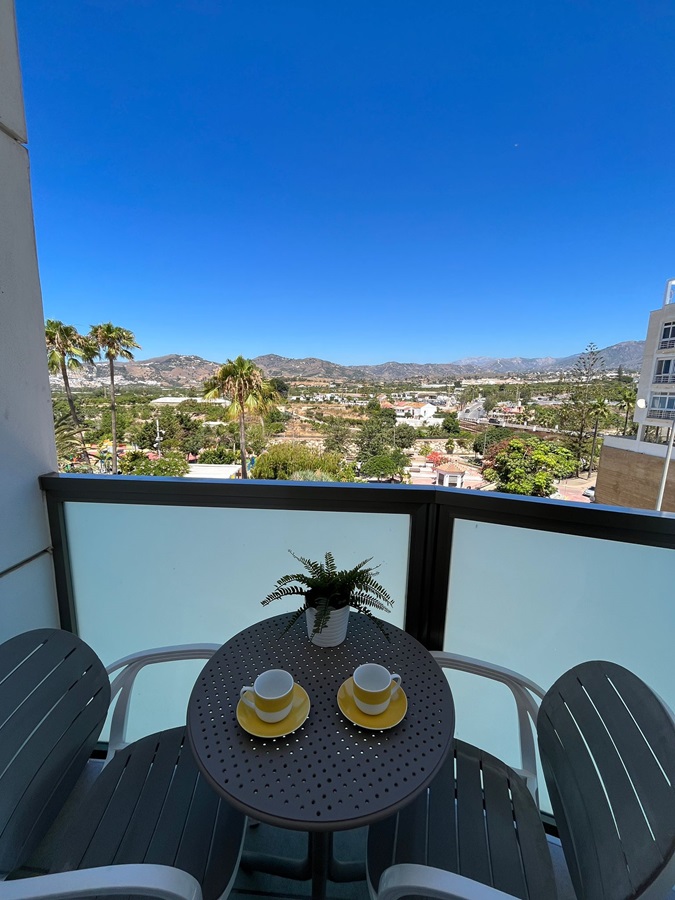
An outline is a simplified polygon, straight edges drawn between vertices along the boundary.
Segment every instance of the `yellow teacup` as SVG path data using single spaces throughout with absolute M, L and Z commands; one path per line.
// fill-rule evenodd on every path
M 257 715 L 263 722 L 276 723 L 282 720 L 290 713 L 292 705 L 294 682 L 293 676 L 289 672 L 279 669 L 272 669 L 264 672 L 259 675 L 252 686 L 245 686 L 241 688 L 240 695 L 242 702 L 254 710 Z
M 370 663 L 358 666 L 353 675 L 353 688 L 354 700 L 358 708 L 367 715 L 377 715 L 383 713 L 388 707 L 391 699 L 398 690 L 401 682 L 401 676 L 395 673 L 391 674 L 385 667 L 378 664 Z

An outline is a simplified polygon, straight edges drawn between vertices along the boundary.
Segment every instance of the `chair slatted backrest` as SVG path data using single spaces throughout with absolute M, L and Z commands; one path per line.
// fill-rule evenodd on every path
M 102 663 L 91 649 L 72 633 L 53 629 L 41 629 L 18 635 L 0 646 L 0 877 L 4 877 L 24 862 L 51 824 L 70 793 L 94 747 L 106 716 L 110 697 L 109 680 Z
M 618 664 L 596 661 L 580 664 L 563 675 L 546 694 L 539 711 L 537 726 L 542 763 L 561 840 L 577 896 L 586 900 L 626 900 L 639 897 L 663 897 L 675 881 L 675 722 L 671 712 L 639 678 Z

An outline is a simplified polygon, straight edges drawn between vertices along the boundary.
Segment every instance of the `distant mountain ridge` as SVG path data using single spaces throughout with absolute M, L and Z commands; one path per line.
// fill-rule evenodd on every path
M 271 354 L 255 357 L 254 362 L 270 377 L 276 376 L 292 380 L 387 382 L 424 380 L 434 382 L 440 382 L 473 375 L 520 375 L 536 373 L 546 374 L 569 371 L 581 354 L 576 354 L 561 358 L 545 357 L 529 358 L 515 357 L 509 358 L 469 357 L 447 363 L 401 363 L 393 361 L 375 365 L 346 366 L 317 358 L 293 359 Z M 170 354 L 145 360 L 115 363 L 116 377 L 121 385 L 147 385 L 165 388 L 199 388 L 204 381 L 215 373 L 221 364 L 193 355 Z M 622 366 L 625 371 L 640 371 L 645 341 L 626 341 L 603 348 L 601 352 L 608 370 L 613 371 Z M 107 362 L 99 362 L 69 376 L 74 387 L 94 386 L 108 383 Z M 54 385 L 61 385 L 60 377 L 52 376 Z

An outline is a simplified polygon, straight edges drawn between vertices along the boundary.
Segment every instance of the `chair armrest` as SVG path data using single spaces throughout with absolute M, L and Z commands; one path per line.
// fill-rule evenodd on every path
M 144 864 L 129 864 L 92 868 L 7 881 L 0 883 L 0 900 L 67 900 L 109 895 L 133 895 L 159 898 L 163 900 L 202 900 L 202 892 L 199 884 L 193 876 L 181 870 L 167 866 Z
M 432 651 L 432 655 L 441 667 L 461 671 L 490 679 L 506 685 L 510 690 L 515 700 L 518 718 L 521 765 L 519 773 L 524 779 L 536 803 L 538 804 L 537 771 L 535 743 L 534 736 L 540 700 L 544 697 L 546 692 L 538 684 L 514 671 L 489 662 L 445 651 Z
M 438 900 L 517 900 L 513 896 L 462 876 L 442 869 L 416 864 L 400 864 L 389 868 L 382 874 L 376 900 L 398 900 L 402 897 L 420 895 Z
M 106 765 L 117 751 L 127 745 L 126 732 L 130 700 L 137 674 L 146 666 L 171 661 L 197 659 L 209 659 L 218 648 L 219 644 L 202 643 L 204 644 L 190 644 L 162 647 L 135 653 L 118 660 L 105 667 L 108 676 L 121 669 L 111 683 L 111 708 L 114 703 L 108 750 L 105 762 Z

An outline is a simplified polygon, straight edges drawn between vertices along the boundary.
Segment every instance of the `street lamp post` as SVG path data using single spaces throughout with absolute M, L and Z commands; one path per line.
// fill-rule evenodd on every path
M 661 479 L 655 509 L 660 512 L 664 495 L 672 452 L 675 433 L 675 421 L 672 421 L 670 428 L 669 437 Z
M 675 434 L 675 419 L 671 421 L 669 435 L 661 478 L 655 508 L 656 511 L 661 511 L 662 504 L 666 486 L 672 453 Z M 637 409 L 646 409 L 647 405 L 647 401 L 643 397 L 636 400 Z

